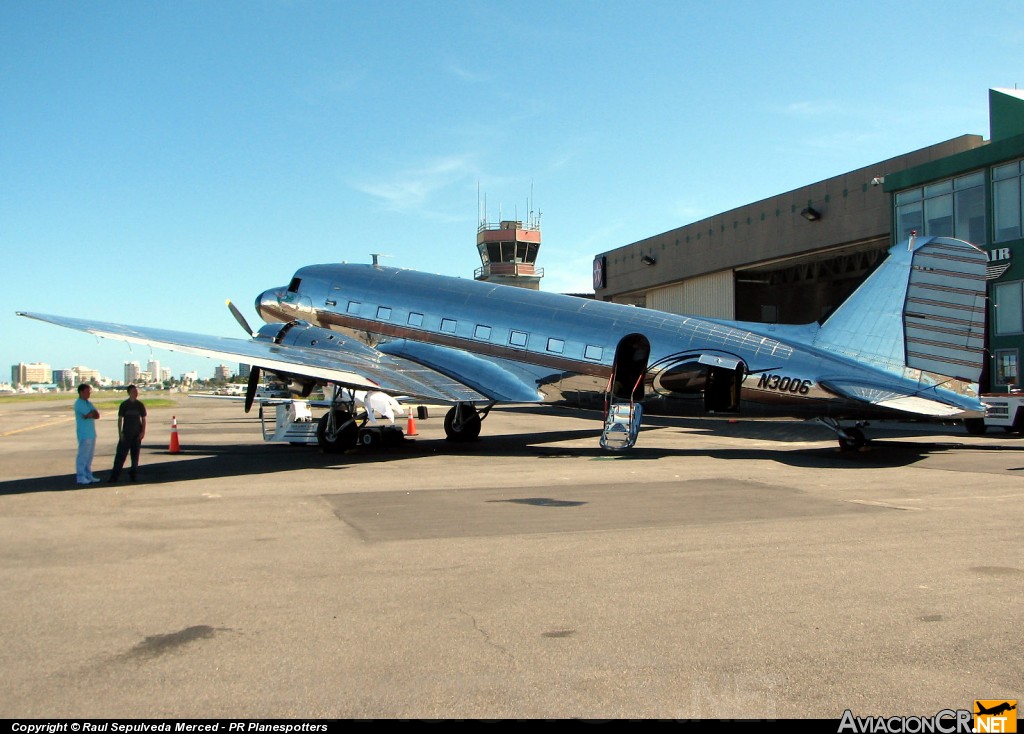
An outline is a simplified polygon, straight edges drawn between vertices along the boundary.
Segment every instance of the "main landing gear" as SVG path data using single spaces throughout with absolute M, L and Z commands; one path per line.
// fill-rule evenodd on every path
M 480 433 L 482 420 L 487 417 L 494 403 L 490 404 L 478 411 L 473 403 L 458 403 L 446 413 L 444 420 L 444 428 L 447 440 L 454 442 L 467 442 L 476 440 Z
M 836 419 L 830 418 L 816 418 L 815 420 L 832 430 L 836 433 L 841 451 L 855 451 L 859 450 L 867 445 L 868 440 L 861 428 L 866 427 L 868 424 L 862 421 L 857 423 L 853 426 L 843 428 Z
M 341 453 L 356 446 L 359 430 L 351 410 L 343 407 L 335 407 L 335 402 L 331 407 L 319 420 L 317 428 L 317 441 L 322 452 L 328 454 Z
M 404 440 L 404 435 L 401 429 L 392 425 L 366 425 L 367 421 L 365 416 L 358 422 L 353 391 L 345 391 L 338 389 L 327 412 L 319 419 L 316 433 L 318 445 L 322 453 L 329 454 L 341 453 L 357 447 L 368 449 L 396 446 Z

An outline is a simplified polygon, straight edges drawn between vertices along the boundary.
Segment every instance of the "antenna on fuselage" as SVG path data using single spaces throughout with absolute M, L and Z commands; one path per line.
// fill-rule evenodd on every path
M 371 253 L 372 263 L 372 267 L 379 267 L 378 259 L 384 257 L 394 257 L 388 254 L 378 253 Z

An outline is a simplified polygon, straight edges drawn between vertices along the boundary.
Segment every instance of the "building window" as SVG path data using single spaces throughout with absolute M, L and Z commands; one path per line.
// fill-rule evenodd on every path
M 391 308 L 389 307 L 380 306 L 377 310 L 377 318 L 381 320 L 390 320 L 391 316 Z
M 490 339 L 491 331 L 491 326 L 481 325 L 477 324 L 475 328 L 474 335 L 477 339 L 486 340 Z
M 1024 187 L 1022 187 L 1022 173 L 1024 173 L 1024 161 L 1019 161 L 993 169 L 993 193 L 995 222 L 994 227 L 995 243 L 1020 238 L 1022 234 L 1022 210 L 1024 210 Z
M 919 236 L 942 236 L 955 237 L 979 245 L 987 244 L 984 177 L 981 171 L 900 192 L 896 195 L 896 231 L 897 241 L 905 241 L 915 230 Z
M 1010 387 L 1016 387 L 1018 384 L 1018 351 L 1014 349 L 996 350 L 994 354 L 995 366 L 995 371 L 994 380 L 995 384 Z
M 423 314 L 415 312 L 410 312 L 408 319 L 408 324 L 411 326 L 418 327 L 422 326 L 423 322 Z
M 1003 284 L 997 284 L 993 289 L 995 317 L 995 335 L 1017 334 L 1024 333 L 1024 291 L 1022 291 L 1022 280 Z
M 443 318 L 441 321 L 441 331 L 449 333 L 455 333 L 457 325 L 457 321 L 453 319 Z
M 520 347 L 526 347 L 528 338 L 528 334 L 524 332 L 514 330 L 510 332 L 509 343 L 510 345 Z
M 547 351 L 560 354 L 563 352 L 565 343 L 564 340 L 553 338 L 549 338 L 547 342 Z

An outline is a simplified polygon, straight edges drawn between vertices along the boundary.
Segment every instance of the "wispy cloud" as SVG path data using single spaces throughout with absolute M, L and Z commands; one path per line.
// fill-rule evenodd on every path
M 563 293 L 584 293 L 593 292 L 592 277 L 593 252 L 582 252 L 578 245 L 570 251 L 566 248 L 557 248 L 551 252 L 542 253 L 539 264 L 544 268 L 545 274 L 541 284 L 542 290 Z
M 681 226 L 702 220 L 718 212 L 689 202 L 677 202 L 669 208 L 669 213 L 678 219 Z
M 437 158 L 413 167 L 401 169 L 377 180 L 366 180 L 351 183 L 354 188 L 375 199 L 384 207 L 390 210 L 405 213 L 413 213 L 430 218 L 444 218 L 439 209 L 433 206 L 434 201 L 444 191 L 456 186 L 472 184 L 479 179 L 478 166 L 472 156 L 464 154 Z
M 486 83 L 491 81 L 493 77 L 489 74 L 479 70 L 471 70 L 456 62 L 449 62 L 445 68 L 452 75 L 463 81 L 474 83 Z
M 816 117 L 838 114 L 842 112 L 840 105 L 833 101 L 825 100 L 810 101 L 810 100 L 792 102 L 781 109 L 781 113 L 793 117 L 799 117 L 803 118 Z

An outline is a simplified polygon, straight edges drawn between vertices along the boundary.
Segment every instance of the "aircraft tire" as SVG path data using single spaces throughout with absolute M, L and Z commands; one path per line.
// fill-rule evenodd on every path
M 854 451 L 859 449 L 866 445 L 867 440 L 863 432 L 859 429 L 854 427 L 845 429 L 844 430 L 848 438 L 839 438 L 840 449 L 844 451 Z
M 983 418 L 970 418 L 968 419 L 964 419 L 963 424 L 968 434 L 973 435 L 983 435 L 988 430 Z
M 468 417 L 463 420 L 459 429 L 456 429 L 455 422 L 457 407 L 454 407 L 447 412 L 444 421 L 444 427 L 447 440 L 454 442 L 467 442 L 475 440 L 479 437 L 481 426 L 481 420 L 479 415 L 473 408 L 465 408 L 473 411 Z
M 380 447 L 381 443 L 381 434 L 374 430 L 363 430 L 359 435 L 359 443 L 363 448 L 370 449 L 375 449 Z
M 383 429 L 382 434 L 383 445 L 386 447 L 392 447 L 400 445 L 404 440 L 405 436 L 399 428 L 393 427 L 390 427 Z
M 328 423 L 330 412 L 326 413 L 319 419 L 316 433 L 318 444 L 322 453 L 328 454 L 341 453 L 355 446 L 358 435 L 358 430 L 352 419 L 351 415 L 346 411 L 335 410 L 334 415 L 335 426 L 344 426 L 339 430 L 335 430 L 333 437 L 328 430 Z

